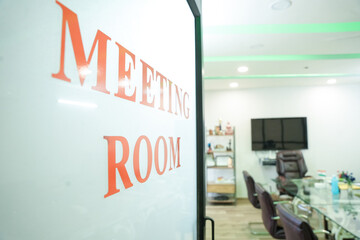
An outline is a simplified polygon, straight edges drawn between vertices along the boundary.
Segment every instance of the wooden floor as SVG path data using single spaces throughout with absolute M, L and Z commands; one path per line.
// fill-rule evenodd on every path
M 250 203 L 248 199 L 239 199 L 236 205 L 214 205 L 216 204 L 207 205 L 206 210 L 206 216 L 213 218 L 215 221 L 215 240 L 269 240 L 274 239 L 270 236 L 262 236 L 252 235 L 248 227 L 248 222 L 261 222 L 261 210 L 253 207 Z M 206 240 L 211 240 L 211 225 L 209 221 L 207 221 L 206 228 Z M 258 226 L 264 230 L 265 230 L 262 225 Z M 319 239 L 324 239 L 324 238 L 318 235 Z
M 261 211 L 253 207 L 250 203 L 248 199 L 239 199 L 236 205 L 221 205 L 211 204 L 206 207 L 206 215 L 214 219 L 215 221 L 215 240 L 270 240 L 274 238 L 267 236 L 256 236 L 251 234 L 247 224 L 250 222 L 261 222 Z M 206 240 L 211 240 L 211 225 L 209 221 L 207 221 L 206 228 Z M 264 232 L 266 230 L 263 228 Z

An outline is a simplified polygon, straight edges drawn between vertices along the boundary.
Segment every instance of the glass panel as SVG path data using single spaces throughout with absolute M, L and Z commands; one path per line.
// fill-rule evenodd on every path
M 359 216 L 360 212 L 360 190 L 354 190 L 350 192 L 346 190 L 341 190 L 339 194 L 333 194 L 331 191 L 331 184 L 327 181 L 316 179 L 295 179 L 289 180 L 292 184 L 277 181 L 278 184 L 282 184 L 283 187 L 293 195 L 312 207 L 335 223 L 337 224 L 355 236 L 360 238 L 360 220 Z

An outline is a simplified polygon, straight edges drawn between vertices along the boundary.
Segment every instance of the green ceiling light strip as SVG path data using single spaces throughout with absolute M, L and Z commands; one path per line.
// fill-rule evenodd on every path
M 359 59 L 360 57 L 360 53 L 355 53 L 353 54 L 335 54 L 313 55 L 262 55 L 240 56 L 220 56 L 208 57 L 204 57 L 204 61 L 207 62 L 224 62 L 229 61 L 227 62 L 240 61 L 286 61 L 309 60 L 325 60 L 348 59 Z
M 211 80 L 215 80 L 238 79 L 251 79 L 270 78 L 308 78 L 329 77 L 333 78 L 338 77 L 349 77 L 360 76 L 360 73 L 355 73 L 351 74 L 286 74 L 266 75 L 251 75 L 231 76 L 213 76 L 203 77 L 203 79 Z
M 245 25 L 232 25 L 218 26 L 214 26 L 204 27 L 204 34 L 265 34 L 288 33 L 329 33 L 352 32 L 356 32 L 360 31 L 360 22 L 347 22 L 343 23 L 327 23 L 305 24 L 267 24 Z

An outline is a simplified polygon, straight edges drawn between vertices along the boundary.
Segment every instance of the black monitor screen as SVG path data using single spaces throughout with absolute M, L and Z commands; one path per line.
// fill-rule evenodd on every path
M 305 117 L 300 117 L 298 118 L 277 118 L 255 119 L 251 119 L 252 150 L 289 150 L 306 149 L 308 148 L 307 133 L 307 121 Z

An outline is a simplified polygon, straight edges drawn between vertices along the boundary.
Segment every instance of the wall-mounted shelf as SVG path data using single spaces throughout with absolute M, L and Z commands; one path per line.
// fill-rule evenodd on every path
M 276 159 L 271 159 L 265 158 L 267 159 L 261 159 L 261 164 L 264 166 L 276 166 Z
M 235 192 L 235 184 L 233 183 L 208 183 L 207 186 L 207 190 L 208 192 L 217 193 L 229 193 L 234 194 Z
M 208 198 L 207 202 L 208 201 L 210 203 L 221 203 L 219 204 L 224 203 L 224 204 L 231 203 L 235 203 L 236 201 L 236 199 L 231 197 L 228 198 L 230 199 L 224 200 L 213 198 Z
M 228 134 L 230 135 L 224 134 L 222 135 L 206 135 L 206 137 L 221 137 L 234 136 L 233 134 Z
M 229 153 L 229 154 L 234 152 L 232 151 L 225 151 L 217 150 L 213 150 L 213 153 Z M 207 154 L 212 154 L 210 153 L 209 153 Z
M 236 188 L 235 165 L 235 139 L 234 134 L 230 135 L 206 135 L 206 148 L 207 156 L 206 154 L 207 170 L 207 203 L 217 203 L 221 204 L 230 203 L 236 203 Z M 221 150 L 214 148 L 221 148 Z

